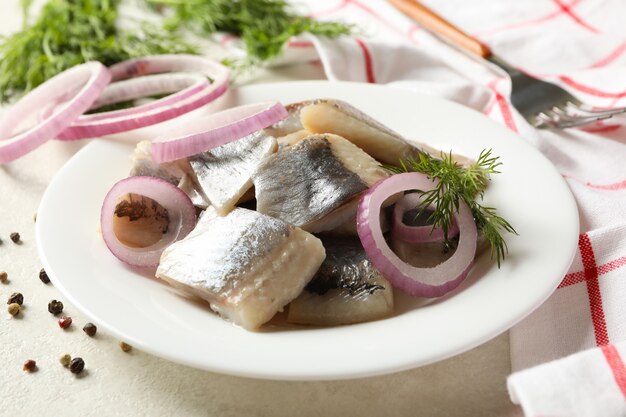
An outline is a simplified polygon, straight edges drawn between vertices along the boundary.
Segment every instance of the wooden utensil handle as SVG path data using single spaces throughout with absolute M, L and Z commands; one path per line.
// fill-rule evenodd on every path
M 479 41 L 464 32 L 446 20 L 424 5 L 415 0 L 388 0 L 395 6 L 407 15 L 416 21 L 419 25 L 450 42 L 466 50 L 483 58 L 488 58 L 491 54 L 491 50 Z

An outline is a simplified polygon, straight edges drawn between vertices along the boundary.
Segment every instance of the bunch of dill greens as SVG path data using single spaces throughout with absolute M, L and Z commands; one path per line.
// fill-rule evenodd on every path
M 306 32 L 322 36 L 335 37 L 350 33 L 351 27 L 343 24 L 331 22 L 318 22 L 293 12 L 285 1 L 279 0 L 144 0 L 156 10 L 166 15 L 160 24 L 140 22 L 133 29 L 121 29 L 118 24 L 120 0 L 48 0 L 33 23 L 28 23 L 28 11 L 32 0 L 22 0 L 25 17 L 23 30 L 0 40 L 0 102 L 7 102 L 32 89 L 63 70 L 87 61 L 96 60 L 108 65 L 130 58 L 153 54 L 176 53 L 199 53 L 198 48 L 180 36 L 180 30 L 190 30 L 200 35 L 210 35 L 218 31 L 224 31 L 241 37 L 246 46 L 249 62 L 260 62 L 279 55 L 284 44 L 290 37 Z

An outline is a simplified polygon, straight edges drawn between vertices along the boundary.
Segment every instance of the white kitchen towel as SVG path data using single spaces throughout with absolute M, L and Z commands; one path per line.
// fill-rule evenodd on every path
M 341 19 L 356 24 L 362 30 L 355 36 L 333 41 L 316 39 L 312 42 L 300 41 L 289 47 L 315 48 L 329 79 L 378 83 L 442 96 L 474 108 L 503 123 L 546 155 L 567 181 L 577 201 L 581 219 L 578 255 L 556 293 L 533 314 L 511 330 L 511 358 L 514 371 L 545 363 L 527 372 L 513 374 L 510 378 L 513 400 L 521 402 L 528 417 L 536 417 L 541 404 L 556 404 L 545 416 L 574 417 L 591 404 L 605 417 L 626 416 L 626 392 L 612 388 L 616 407 L 600 401 L 594 390 L 584 391 L 586 368 L 598 373 L 606 371 L 606 362 L 601 355 L 615 344 L 626 340 L 626 118 L 616 118 L 579 129 L 560 131 L 538 131 L 529 126 L 509 103 L 510 81 L 503 72 L 455 50 L 423 30 L 385 1 L 345 0 L 310 1 L 301 2 L 318 19 Z M 427 0 L 426 4 L 488 45 L 499 55 L 524 71 L 562 86 L 590 105 L 604 107 L 626 105 L 626 7 L 623 0 L 475 0 Z M 580 351 L 563 361 L 549 362 Z M 616 347 L 614 358 L 621 358 Z M 550 389 L 535 389 L 549 384 Z
M 626 356 L 626 341 L 615 345 L 611 344 L 581 352 L 552 362 L 515 373 L 508 380 L 508 386 L 512 399 L 521 404 L 526 416 L 577 417 L 601 417 L 626 415 L 625 409 L 626 383 L 626 368 L 623 360 Z

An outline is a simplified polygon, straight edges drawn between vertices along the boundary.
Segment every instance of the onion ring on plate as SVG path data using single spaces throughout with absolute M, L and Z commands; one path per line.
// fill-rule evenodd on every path
M 225 93 L 228 89 L 229 77 L 229 70 L 221 64 L 204 57 L 189 55 L 159 55 L 144 57 L 126 61 L 114 65 L 110 68 L 114 82 L 110 87 L 111 93 L 104 92 L 104 98 L 114 96 L 119 93 L 122 87 L 116 86 L 117 82 L 131 82 L 131 80 L 119 81 L 131 77 L 138 77 L 150 74 L 158 74 L 166 72 L 185 72 L 200 73 L 213 82 L 201 88 L 196 85 L 190 86 L 183 90 L 153 102 L 127 109 L 87 115 L 83 115 L 56 138 L 62 140 L 75 140 L 108 135 L 141 128 L 163 122 L 187 113 L 213 101 Z M 124 95 L 119 95 L 120 101 L 124 101 Z
M 158 264 L 162 251 L 171 244 L 187 236 L 196 225 L 196 213 L 194 205 L 186 194 L 176 186 L 160 178 L 147 176 L 133 176 L 117 182 L 106 195 L 101 210 L 101 226 L 103 238 L 110 251 L 121 261 L 134 266 L 154 266 Z
M 392 233 L 396 239 L 409 243 L 417 243 L 440 242 L 445 239 L 443 229 L 439 228 L 435 228 L 431 225 L 413 226 L 408 225 L 403 222 L 403 218 L 406 211 L 417 208 L 423 202 L 425 198 L 422 193 L 410 193 L 405 195 L 394 205 Z M 458 227 L 454 218 L 448 230 L 448 237 L 454 237 L 458 232 Z
M 470 209 L 464 201 L 459 200 L 459 209 L 455 216 L 460 234 L 459 242 L 456 250 L 450 259 L 432 268 L 418 268 L 404 262 L 390 249 L 381 230 L 379 213 L 384 202 L 390 197 L 402 192 L 412 190 L 430 191 L 438 184 L 422 173 L 401 173 L 381 180 L 364 193 L 359 203 L 357 214 L 357 232 L 370 261 L 394 286 L 413 296 L 430 297 L 439 297 L 456 288 L 466 277 L 473 263 L 477 242 L 477 229 Z
M 183 127 L 173 130 L 162 136 L 155 139 L 152 144 L 152 157 L 155 162 L 162 163 L 191 156 L 214 148 L 244 137 L 273 124 L 287 117 L 288 113 L 282 104 L 278 102 L 266 102 L 255 104 L 243 105 L 218 112 L 202 118 L 186 122 Z
M 29 93 L 10 108 L 0 123 L 0 164 L 12 161 L 33 150 L 58 134 L 88 109 L 95 101 L 111 80 L 111 72 L 99 62 L 89 62 L 71 68 L 53 77 Z M 23 120 L 43 103 L 57 100 L 61 97 L 66 96 L 68 91 L 75 91 L 71 99 L 62 104 L 59 108 L 32 127 L 10 138 L 19 123 Z

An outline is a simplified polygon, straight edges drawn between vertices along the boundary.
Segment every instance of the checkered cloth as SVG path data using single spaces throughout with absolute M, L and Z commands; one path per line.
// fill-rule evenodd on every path
M 626 416 L 626 253 L 626 118 L 616 118 L 580 129 L 556 132 L 538 131 L 529 126 L 509 103 L 510 81 L 504 73 L 456 51 L 421 29 L 385 1 L 345 0 L 309 1 L 302 2 L 312 15 L 320 19 L 343 19 L 363 29 L 359 36 L 332 41 L 319 39 L 292 41 L 285 57 L 319 59 L 329 79 L 379 83 L 442 96 L 474 108 L 507 126 L 545 154 L 566 179 L 578 203 L 581 221 L 578 255 L 556 292 L 533 314 L 511 330 L 511 357 L 514 373 L 508 380 L 513 401 L 520 403 L 528 417 Z M 488 45 L 507 61 L 531 74 L 563 86 L 588 104 L 601 107 L 626 106 L 626 2 L 622 0 L 477 0 L 427 0 L 426 4 Z

